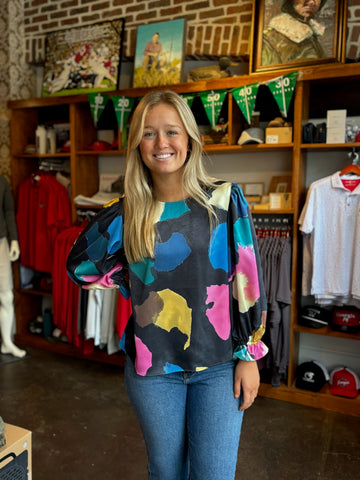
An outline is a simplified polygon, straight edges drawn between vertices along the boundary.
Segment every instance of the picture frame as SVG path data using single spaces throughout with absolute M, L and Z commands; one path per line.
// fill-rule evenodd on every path
M 106 92 L 118 89 L 121 63 L 125 20 L 120 18 L 115 20 L 102 22 L 89 25 L 51 32 L 46 36 L 44 75 L 43 73 L 42 97 L 58 96 L 98 92 Z
M 253 34 L 252 51 L 250 57 L 250 69 L 252 73 L 265 71 L 294 69 L 312 65 L 344 61 L 344 38 L 346 15 L 346 2 L 341 2 L 334 0 L 322 0 L 318 6 L 310 7 L 306 1 L 284 0 L 260 0 L 254 3 L 252 30 Z M 299 21 L 298 12 L 303 13 L 302 18 L 309 21 L 303 22 Z
M 134 64 L 133 87 L 147 87 L 177 84 L 182 82 L 184 55 L 185 33 L 186 23 L 185 19 L 174 20 L 143 25 L 137 27 L 137 35 Z
M 269 190 L 270 193 L 286 193 L 291 192 L 292 188 L 292 177 L 289 175 L 286 175 L 282 176 L 273 176 L 271 179 Z
M 243 192 L 245 196 L 262 196 L 264 193 L 264 183 L 262 182 L 251 182 L 249 183 L 245 183 L 243 187 Z

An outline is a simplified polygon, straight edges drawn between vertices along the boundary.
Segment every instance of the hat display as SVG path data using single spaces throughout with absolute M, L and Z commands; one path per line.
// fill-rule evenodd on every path
M 339 367 L 332 371 L 330 375 L 330 394 L 353 398 L 357 397 L 360 386 L 360 382 L 359 378 L 355 372 L 348 368 L 344 367 Z
M 299 318 L 299 322 L 301 325 L 313 328 L 321 328 L 328 325 L 331 320 L 331 313 L 327 310 L 317 305 L 310 305 L 302 308 L 300 317 Z
M 251 127 L 251 128 L 244 130 L 241 134 L 239 138 L 237 143 L 240 145 L 251 144 L 256 144 L 254 143 L 260 144 L 264 143 L 265 139 L 265 134 L 263 129 L 256 127 Z
M 334 330 L 350 333 L 355 333 L 360 331 L 360 311 L 356 309 L 348 308 L 342 308 L 336 307 L 333 311 L 332 319 L 331 324 L 331 328 Z
M 316 361 L 309 361 L 301 364 L 297 367 L 296 372 L 296 387 L 302 389 L 317 392 L 329 381 L 329 374 L 325 366 L 320 363 Z

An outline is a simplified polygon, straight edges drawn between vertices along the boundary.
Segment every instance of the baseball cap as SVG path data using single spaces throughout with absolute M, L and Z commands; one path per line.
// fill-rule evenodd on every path
M 325 366 L 319 362 L 315 361 L 309 361 L 301 364 L 297 367 L 296 372 L 296 387 L 302 389 L 309 390 L 315 392 L 319 391 L 329 380 L 329 374 Z
M 316 305 L 310 305 L 302 308 L 300 317 L 299 318 L 299 322 L 301 325 L 313 328 L 321 328 L 328 325 L 331 319 L 331 315 L 329 311 L 324 308 L 320 307 Z
M 360 311 L 355 309 L 349 308 L 342 308 L 336 307 L 333 311 L 332 319 L 331 324 L 332 329 L 335 330 L 350 333 L 355 333 L 360 331 Z
M 338 367 L 331 372 L 330 379 L 330 394 L 354 398 L 358 395 L 358 391 L 360 387 L 360 382 L 359 378 L 355 372 L 348 368 L 344 367 Z
M 251 128 L 244 130 L 241 134 L 239 138 L 237 143 L 240 145 L 251 144 L 256 143 L 260 144 L 264 143 L 265 138 L 265 134 L 263 129 L 256 127 L 251 127 Z

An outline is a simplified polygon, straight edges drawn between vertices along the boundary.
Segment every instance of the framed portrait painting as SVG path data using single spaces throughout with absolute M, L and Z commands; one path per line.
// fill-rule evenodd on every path
M 45 59 L 42 92 L 42 96 L 57 96 L 96 92 L 102 92 L 116 90 L 118 86 L 121 62 L 124 25 L 124 19 L 119 19 L 70 29 L 57 31 L 49 33 L 46 38 Z
M 137 29 L 137 34 L 134 67 L 133 87 L 147 87 L 176 84 L 182 81 L 183 60 L 184 56 L 185 28 L 186 23 L 184 19 L 175 20 L 155 23 L 139 26 Z
M 255 72 L 295 68 L 310 65 L 343 61 L 343 51 L 344 23 L 346 18 L 344 3 L 336 0 L 262 0 L 254 2 L 253 29 L 253 49 L 251 57 L 251 71 Z

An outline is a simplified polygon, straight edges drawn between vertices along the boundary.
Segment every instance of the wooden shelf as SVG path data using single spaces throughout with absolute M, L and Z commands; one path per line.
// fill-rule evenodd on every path
M 306 327 L 301 325 L 295 324 L 293 328 L 296 332 L 309 334 L 326 336 L 338 338 L 352 339 L 356 340 L 360 340 L 360 333 L 349 333 L 338 331 L 333 330 L 330 326 L 326 326 L 318 329 Z
M 333 144 L 321 143 L 305 144 L 301 144 L 300 148 L 303 150 L 349 150 L 355 148 L 360 148 L 360 142 L 346 142 L 348 143 L 340 144 Z
M 43 290 L 29 289 L 20 289 L 17 291 L 21 294 L 27 295 L 44 296 L 52 296 L 52 292 L 50 291 Z
M 350 398 L 337 396 L 330 394 L 328 385 L 326 386 L 319 392 L 313 392 L 296 388 L 293 386 L 289 387 L 282 385 L 279 387 L 275 388 L 268 384 L 262 383 L 259 390 L 259 395 L 266 397 L 311 407 L 334 411 L 348 415 L 359 416 L 360 412 L 360 396 L 354 399 Z
M 287 384 L 276 388 L 262 382 L 259 393 L 268 397 L 305 405 L 332 410 L 353 415 L 360 415 L 360 401 L 331 395 L 326 388 L 317 393 L 296 389 L 294 385 L 295 371 L 298 357 L 299 333 L 303 333 L 338 338 L 359 340 L 359 335 L 333 331 L 329 326 L 324 329 L 310 329 L 297 324 L 298 306 L 300 294 L 300 260 L 298 228 L 298 219 L 306 191 L 306 155 L 311 152 L 344 151 L 354 148 L 360 149 L 360 142 L 340 144 L 302 144 L 302 125 L 310 118 L 324 118 L 308 115 L 314 112 L 323 114 L 328 108 L 350 108 L 360 117 L 359 91 L 360 63 L 352 64 L 334 64 L 307 67 L 299 71 L 294 97 L 293 142 L 288 144 L 271 144 L 241 145 L 235 144 L 244 126 L 241 114 L 230 94 L 228 109 L 229 120 L 228 143 L 203 145 L 206 154 L 222 155 L 247 153 L 254 156 L 253 170 L 256 171 L 256 153 L 263 157 L 268 153 L 281 152 L 291 169 L 292 183 L 293 208 L 277 210 L 253 210 L 252 215 L 292 215 L 293 238 L 292 243 L 291 289 L 293 300 L 291 307 L 289 378 Z M 13 191 L 36 169 L 38 160 L 49 158 L 70 158 L 73 221 L 77 218 L 77 210 L 99 210 L 103 206 L 91 205 L 76 205 L 74 201 L 77 195 L 91 196 L 97 191 L 99 179 L 98 158 L 103 156 L 108 158 L 127 155 L 125 149 L 99 151 L 87 149 L 96 140 L 96 132 L 91 115 L 87 95 L 73 95 L 75 96 L 37 98 L 9 101 L 8 105 L 11 110 L 11 162 Z M 29 321 L 41 312 L 41 296 L 51 294 L 32 290 L 21 290 L 15 274 L 15 300 L 18 334 L 15 339 L 20 345 L 44 349 L 58 353 L 123 366 L 124 355 L 108 355 L 104 352 L 98 351 L 90 355 L 84 355 L 78 347 L 60 342 L 53 343 L 29 333 L 27 326 Z M 34 143 L 36 126 L 41 118 L 57 120 L 57 114 L 70 125 L 71 151 L 43 155 L 22 153 L 26 145 Z M 271 71 L 236 77 L 151 88 L 157 90 L 170 89 L 181 94 L 215 90 L 236 88 L 258 82 L 265 82 L 294 70 L 290 69 L 280 73 Z M 107 92 L 109 97 L 122 95 L 140 98 L 150 89 L 144 88 L 129 89 Z M 331 92 L 334 87 L 336 91 L 336 107 Z
M 109 355 L 105 352 L 97 349 L 95 349 L 93 353 L 83 353 L 81 349 L 71 344 L 60 341 L 50 341 L 39 335 L 28 333 L 15 335 L 15 342 L 22 347 L 31 347 L 73 357 L 115 365 L 123 367 L 125 363 L 125 358 L 124 354 L 119 352 Z

